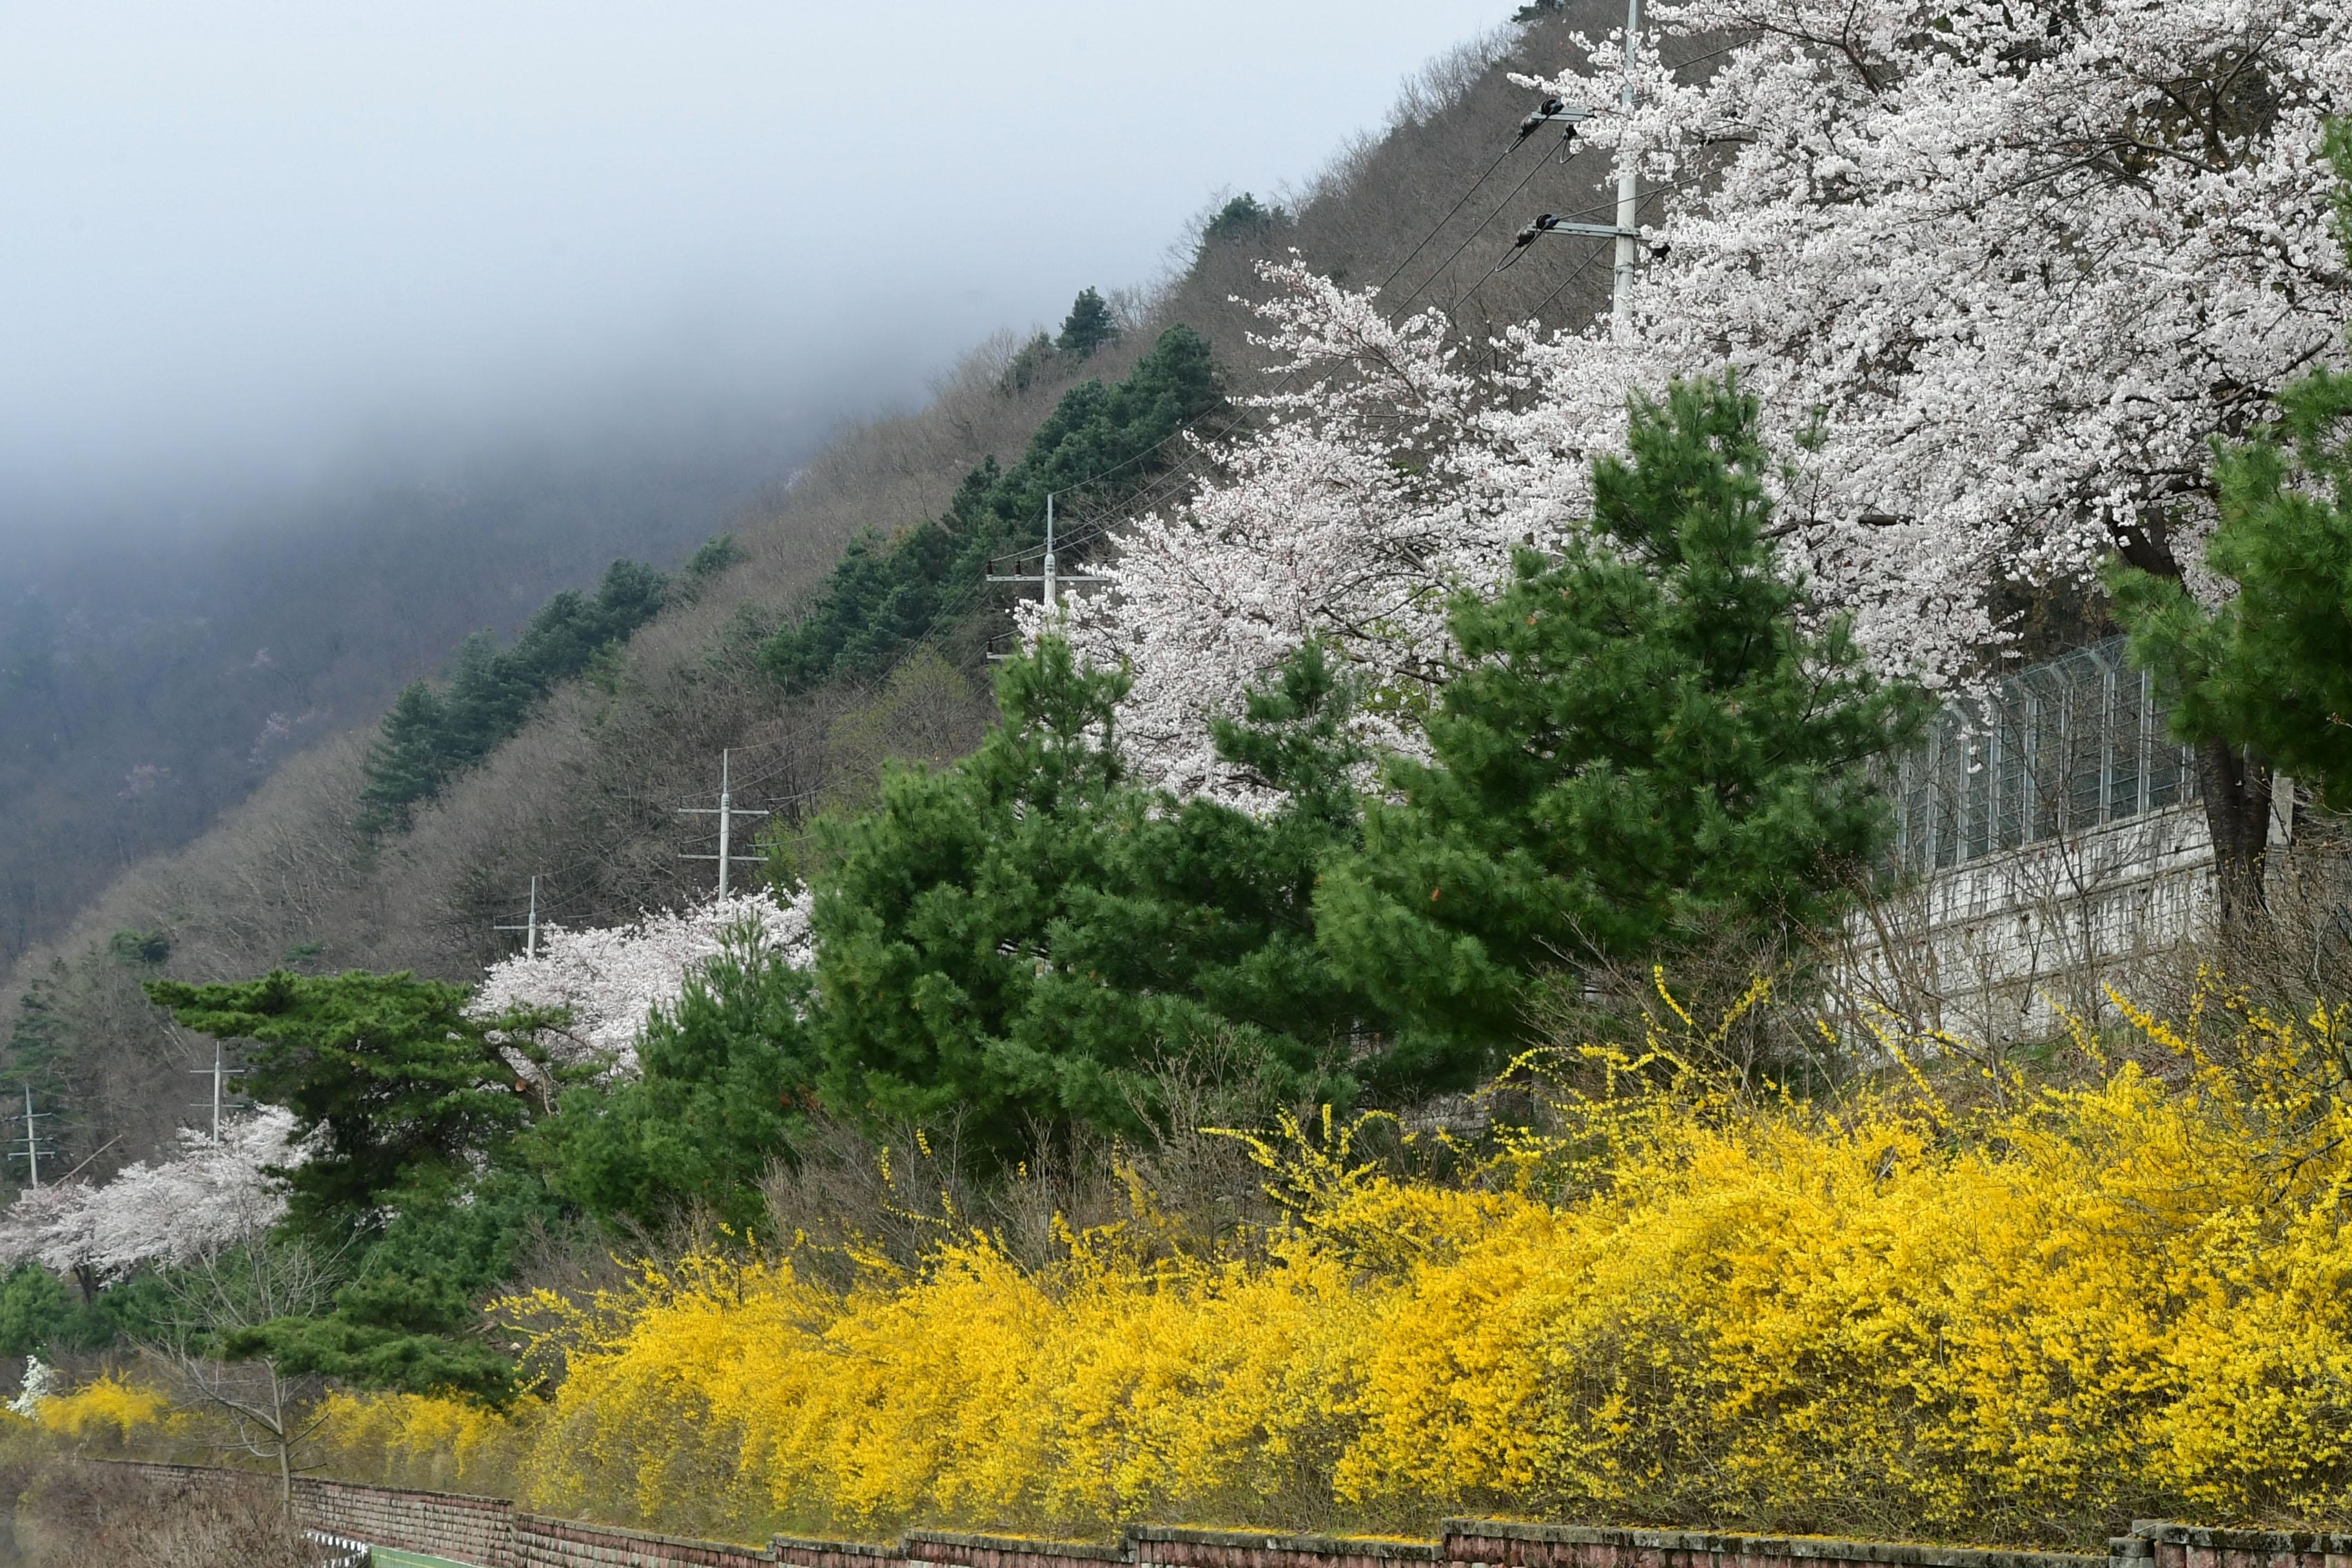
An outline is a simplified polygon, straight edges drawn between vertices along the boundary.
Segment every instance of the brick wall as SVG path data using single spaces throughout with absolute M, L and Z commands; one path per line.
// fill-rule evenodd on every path
M 504 1500 L 408 1490 L 303 1478 L 295 1482 L 295 1502 L 307 1525 L 331 1534 L 494 1568 L 517 1568 L 513 1505 Z
M 2159 1521 L 2135 1521 L 2132 1535 L 2111 1542 L 2110 1560 L 2116 1568 L 2352 1568 L 2352 1535 L 2315 1532 L 2284 1532 L 2204 1529 Z
M 771 1563 L 798 1568 L 2352 1568 L 2352 1534 L 2226 1531 L 2145 1520 L 2100 1555 L 1949 1548 L 1907 1543 L 1463 1520 L 1447 1520 L 1437 1541 L 1398 1540 L 1129 1526 L 1110 1544 L 913 1530 L 890 1545 L 777 1536 L 761 1547 L 672 1537 L 638 1530 L 527 1514 L 505 1500 L 306 1479 L 294 1483 L 304 1523 L 321 1531 L 492 1568 L 743 1568 Z M 230 1473 L 201 1467 L 139 1463 L 132 1468 L 160 1477 L 199 1478 Z
M 772 1549 L 692 1540 L 633 1530 L 518 1513 L 514 1517 L 514 1568 L 744 1568 L 775 1562 Z
M 1447 1563 L 1468 1568 L 1828 1568 L 1838 1563 L 1871 1568 L 2112 1568 L 2109 1559 L 2091 1555 L 1953 1548 L 1805 1537 L 1755 1537 L 1706 1532 L 1535 1524 L 1485 1521 L 1446 1521 L 1443 1549 Z
M 505 1500 L 408 1490 L 301 1477 L 294 1481 L 295 1504 L 305 1526 L 328 1535 L 445 1557 L 487 1568 L 516 1568 L 512 1504 Z M 160 1479 L 197 1479 L 231 1474 L 215 1468 L 132 1461 L 129 1468 Z M 270 1479 L 258 1472 L 236 1472 L 250 1479 Z

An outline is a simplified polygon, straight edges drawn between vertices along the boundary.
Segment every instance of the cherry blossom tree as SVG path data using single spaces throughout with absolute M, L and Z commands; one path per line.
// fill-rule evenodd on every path
M 2200 547 L 2215 514 L 2211 444 L 2271 418 L 2273 395 L 2305 368 L 2343 360 L 2348 274 L 2336 229 L 2326 118 L 2352 105 L 2352 6 L 2332 0 L 1659 0 L 1654 17 L 1667 30 L 1742 37 L 1712 74 L 1683 82 L 1637 64 L 1634 108 L 1588 121 L 1591 141 L 1675 187 L 1653 237 L 1671 251 L 1643 272 L 1633 303 L 1645 379 L 1734 363 L 1776 413 L 1791 458 L 1790 555 L 1886 661 L 1938 682 L 1966 677 L 2008 636 L 1995 608 L 2004 584 L 2084 584 L 2108 553 L 2210 597 Z M 2200 760 L 2205 798 L 2223 866 L 2262 848 L 2268 779 L 2218 744 Z M 1619 101 L 1622 50 L 1603 41 L 1577 68 L 1531 84 L 1597 105 Z M 1586 335 L 1523 346 L 1539 380 L 1593 381 Z
M 690 973 L 720 954 L 730 932 L 743 931 L 800 967 L 811 962 L 807 895 L 782 900 L 764 891 L 709 901 L 686 910 L 650 913 L 627 925 L 573 931 L 552 925 L 542 927 L 536 958 L 519 956 L 491 966 L 469 1007 L 474 1016 L 489 1019 L 517 1007 L 563 1008 L 571 1015 L 568 1026 L 539 1031 L 538 1042 L 557 1065 L 591 1068 L 624 1077 L 635 1074 L 637 1039 L 656 1010 L 674 1008 Z
M 1247 402 L 1262 416 L 1251 433 L 1202 450 L 1215 476 L 1183 505 L 1134 521 L 1120 538 L 1117 559 L 1096 568 L 1111 581 L 1108 595 L 1064 605 L 1055 624 L 1087 658 L 1129 665 L 1135 683 L 1119 713 L 1125 748 L 1141 775 L 1177 793 L 1248 801 L 1247 784 L 1216 756 L 1206 720 L 1213 711 L 1237 712 L 1243 692 L 1268 677 L 1305 640 L 1318 639 L 1349 666 L 1367 688 L 1351 719 L 1359 739 L 1374 747 L 1413 752 L 1427 696 L 1453 659 L 1445 611 L 1458 591 L 1495 589 L 1507 575 L 1515 545 L 1557 546 L 1583 513 L 1591 453 L 1622 443 L 1624 395 L 1585 388 L 1586 406 L 1552 405 L 1533 418 L 1494 395 L 1528 375 L 1465 371 L 1438 310 L 1391 322 L 1378 310 L 1375 291 L 1349 292 L 1318 276 L 1297 255 L 1260 268 L 1272 294 L 1257 306 L 1283 385 Z M 1023 606 L 1026 630 L 1045 629 L 1045 611 Z
M 25 1190 L 0 1217 L 0 1261 L 11 1265 L 29 1259 L 67 1279 L 79 1279 L 87 1288 L 95 1288 L 96 1278 L 92 1264 L 92 1202 L 97 1189 L 89 1184 L 70 1179 Z
M 303 1163 L 309 1149 L 296 1137 L 294 1113 L 281 1107 L 264 1106 L 251 1114 L 225 1122 L 217 1144 L 205 1132 L 183 1129 L 175 1156 L 152 1164 L 142 1162 L 125 1167 L 92 1194 L 88 1209 L 89 1262 L 104 1275 L 120 1276 L 146 1261 L 177 1264 L 265 1231 L 285 1214 L 286 1199 L 281 1173 Z
M 1655 38 L 1636 48 L 1629 110 L 1622 37 L 1582 40 L 1559 72 L 1527 85 L 1592 107 L 1581 138 L 1661 192 L 1627 321 L 1462 345 L 1435 311 L 1391 322 L 1375 295 L 1321 283 L 1297 260 L 1268 268 L 1267 335 L 1286 379 L 1253 433 L 1204 454 L 1216 472 L 1193 500 L 1136 524 L 1123 541 L 1109 599 L 1067 611 L 1074 641 L 1135 670 L 1127 729 L 1141 768 L 1182 791 L 1222 789 L 1202 723 L 1307 636 L 1318 636 L 1370 678 L 1364 722 L 1408 743 L 1425 682 L 1445 672 L 1439 606 L 1451 591 L 1498 583 L 1513 543 L 1544 544 L 1577 525 L 1590 456 L 1622 441 L 1624 395 L 1732 366 L 1765 403 L 1767 437 L 1780 456 L 1781 555 L 1822 611 L 1844 612 L 1881 670 L 1958 688 L 1997 668 L 2014 634 L 2002 608 L 2021 589 L 2084 586 L 2110 553 L 2210 597 L 2200 546 L 2214 514 L 2210 443 L 2261 425 L 2279 387 L 2312 365 L 2342 363 L 2348 277 L 2334 219 L 2326 117 L 2352 105 L 2352 5 L 2344 0 L 1656 0 L 1661 30 L 1735 40 L 1680 79 L 1660 68 Z M 2219 745 L 2201 759 L 2203 795 L 2224 865 L 2260 853 L 2268 777 Z M 1539 239 L 1538 265 L 1580 266 L 1575 243 Z
M 309 1151 L 295 1136 L 293 1113 L 280 1107 L 267 1107 L 225 1124 L 217 1144 L 205 1133 L 183 1129 L 172 1157 L 128 1165 L 103 1185 L 68 1180 L 26 1190 L 0 1217 L 0 1261 L 34 1260 L 60 1275 L 95 1284 L 121 1277 L 145 1263 L 182 1264 L 250 1239 L 273 1226 L 286 1210 L 282 1172 L 301 1163 Z

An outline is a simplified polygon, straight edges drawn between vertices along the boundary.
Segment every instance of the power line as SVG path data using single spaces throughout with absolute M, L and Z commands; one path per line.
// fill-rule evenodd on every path
M 1636 162 L 1623 156 L 1620 150 L 1614 223 L 1607 225 L 1581 223 L 1547 211 L 1522 228 L 1514 238 L 1514 251 L 1521 250 L 1546 235 L 1612 239 L 1614 254 L 1612 286 L 1612 331 L 1621 339 L 1630 331 L 1632 321 L 1632 285 L 1637 261 L 1639 182 Z M 1623 81 L 1620 105 L 1629 115 L 1636 103 L 1633 82 L 1641 0 L 1628 0 L 1627 22 L 1623 38 Z M 1582 118 L 1587 110 L 1562 109 L 1562 114 Z M 1486 280 L 1482 279 L 1462 296 L 1464 300 Z M 1490 278 L 1505 265 L 1500 263 L 1486 275 Z
M 1381 280 L 1380 288 L 1384 290 L 1421 253 L 1501 165 L 1525 142 L 1523 137 L 1507 145 L 1418 243 Z
M 1408 307 L 1440 277 L 1497 216 L 1506 210 L 1546 164 L 1538 162 L 1520 181 L 1454 248 L 1438 267 L 1400 303 L 1397 309 L 1401 310 Z

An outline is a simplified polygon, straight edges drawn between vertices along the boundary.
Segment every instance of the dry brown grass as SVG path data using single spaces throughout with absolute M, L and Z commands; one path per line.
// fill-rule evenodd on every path
M 65 1459 L 33 1472 L 15 1492 L 15 1539 L 24 1568 L 89 1568 L 96 1564 L 152 1564 L 179 1568 L 318 1568 L 324 1552 L 304 1536 L 284 1510 L 275 1487 L 260 1479 L 219 1472 L 199 1479 L 151 1477 L 121 1466 Z

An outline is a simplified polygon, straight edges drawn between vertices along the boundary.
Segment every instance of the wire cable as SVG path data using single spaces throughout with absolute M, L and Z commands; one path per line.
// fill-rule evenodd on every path
M 1476 193 L 1501 165 L 1528 139 L 1520 138 L 1511 142 L 1464 193 L 1413 248 L 1381 280 L 1379 286 L 1383 290 L 1424 250 L 1429 243 Z
M 1444 272 L 1470 244 L 1477 238 L 1501 212 L 1509 206 L 1537 174 L 1549 165 L 1549 160 L 1535 164 L 1520 181 L 1454 248 L 1448 256 L 1397 308 L 1401 311 L 1408 307 Z

